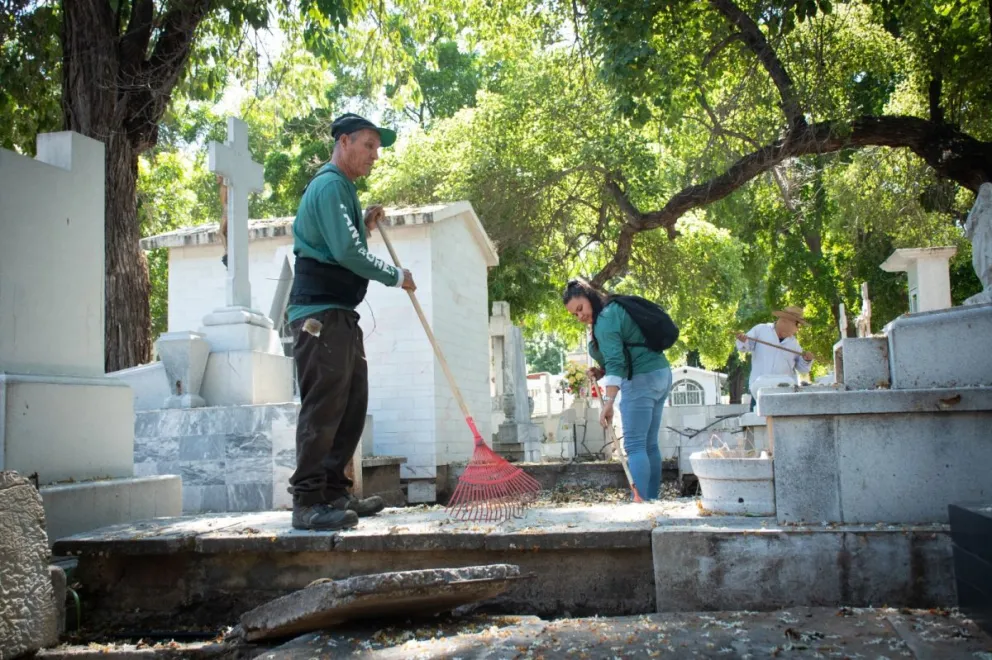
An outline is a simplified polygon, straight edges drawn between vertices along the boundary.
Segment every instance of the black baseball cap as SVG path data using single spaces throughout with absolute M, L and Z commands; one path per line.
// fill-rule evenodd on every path
M 331 130 L 332 138 L 336 141 L 340 136 L 353 133 L 361 130 L 368 129 L 376 131 L 380 136 L 382 147 L 389 147 L 396 141 L 396 134 L 393 130 L 376 126 L 370 121 L 354 113 L 346 113 L 335 119 L 331 126 Z

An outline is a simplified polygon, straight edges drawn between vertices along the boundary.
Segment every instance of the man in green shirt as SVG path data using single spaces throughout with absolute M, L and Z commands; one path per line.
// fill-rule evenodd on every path
M 290 480 L 294 504 L 292 525 L 296 529 L 329 530 L 355 527 L 360 516 L 377 514 L 385 505 L 380 497 L 359 499 L 347 492 L 353 482 L 344 475 L 363 431 L 368 401 L 368 373 L 357 307 L 364 298 L 370 280 L 412 291 L 417 288 L 409 271 L 398 269 L 367 251 L 367 235 L 385 215 L 381 206 L 371 206 L 363 215 L 354 181 L 368 174 L 377 159 L 379 146 L 388 147 L 395 141 L 395 133 L 349 112 L 334 121 L 331 132 L 335 143 L 331 161 L 320 168 L 303 193 L 293 228 L 296 264 L 288 314 L 294 337 L 294 353 L 301 400 L 296 436 L 297 468 Z

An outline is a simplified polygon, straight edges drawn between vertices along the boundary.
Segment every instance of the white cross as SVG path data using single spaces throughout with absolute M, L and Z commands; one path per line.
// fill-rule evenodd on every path
M 251 309 L 251 294 L 248 267 L 249 258 L 248 235 L 248 198 L 250 193 L 262 192 L 264 184 L 264 168 L 252 160 L 248 144 L 248 126 L 239 119 L 230 116 L 227 121 L 227 139 L 225 143 L 209 142 L 208 170 L 225 177 L 227 189 L 227 253 L 228 257 L 227 306 Z

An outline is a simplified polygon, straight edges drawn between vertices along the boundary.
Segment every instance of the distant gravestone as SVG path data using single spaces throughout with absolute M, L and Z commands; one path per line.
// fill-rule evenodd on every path
M 499 425 L 494 442 L 493 449 L 508 459 L 519 461 L 541 461 L 541 428 L 531 422 L 531 408 L 527 387 L 527 374 L 523 335 L 520 328 L 512 324 L 509 303 L 497 300 L 492 305 L 492 315 L 490 319 L 490 329 L 492 364 L 496 401 L 504 416 L 503 421 Z
M 861 313 L 856 317 L 855 321 L 857 337 L 861 338 L 870 337 L 872 333 L 871 330 L 871 302 L 869 296 L 867 282 L 863 282 L 861 286 L 862 306 Z
M 57 643 L 57 619 L 50 573 L 47 562 L 49 550 L 45 526 L 45 518 L 40 495 L 31 482 L 14 472 L 0 472 L 0 658 L 13 658 Z

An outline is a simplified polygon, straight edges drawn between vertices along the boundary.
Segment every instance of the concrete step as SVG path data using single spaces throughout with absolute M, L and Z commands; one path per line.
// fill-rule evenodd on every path
M 177 475 L 119 478 L 66 483 L 43 486 L 39 489 L 45 510 L 47 535 L 51 546 L 60 538 L 120 523 L 180 515 L 182 511 L 182 479 Z
M 651 532 L 657 611 L 695 611 L 715 609 L 745 609 L 764 610 L 797 606 L 906 607 L 955 607 L 954 568 L 948 527 L 939 524 L 915 525 L 779 526 L 770 519 L 733 519 L 713 517 L 706 522 L 666 521 Z
M 532 575 L 485 604 L 483 611 L 558 617 L 591 615 L 614 616 L 670 611 L 721 609 L 764 610 L 802 605 L 946 607 L 956 605 L 949 534 L 945 526 L 779 526 L 771 518 L 701 517 L 694 498 L 639 504 L 573 504 L 530 508 L 522 518 L 498 524 L 452 521 L 442 508 L 390 509 L 345 533 L 293 531 L 288 511 L 187 517 L 113 527 L 59 541 L 55 553 L 78 557 L 77 579 L 84 585 L 85 605 L 91 621 L 145 626 L 228 625 L 242 613 L 321 578 L 336 579 L 381 572 L 503 563 L 519 566 L 522 575 Z

